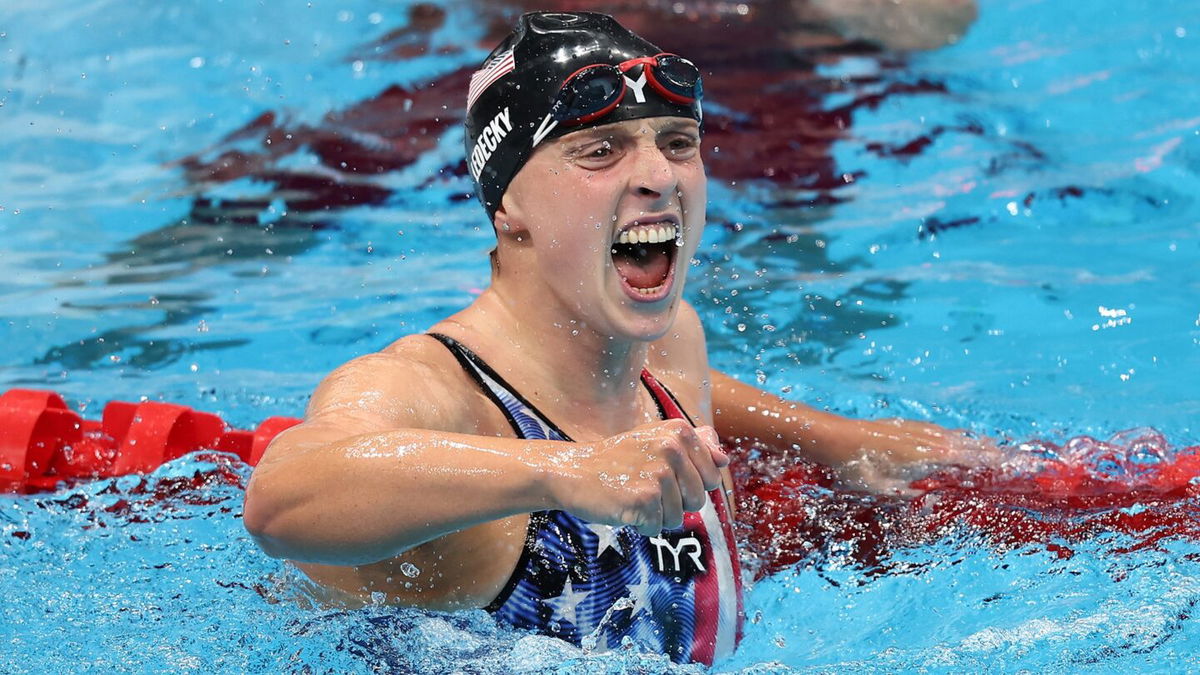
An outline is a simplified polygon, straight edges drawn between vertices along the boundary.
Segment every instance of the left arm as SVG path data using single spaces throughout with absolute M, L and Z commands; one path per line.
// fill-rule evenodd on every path
M 787 401 L 708 367 L 703 330 L 698 316 L 692 306 L 683 302 L 672 331 L 658 341 L 650 354 L 652 371 L 678 385 L 677 394 L 691 390 L 684 403 L 693 410 L 699 424 L 711 424 L 723 440 L 759 447 L 772 454 L 792 453 L 833 468 L 847 481 L 875 489 L 904 488 L 908 482 L 904 470 L 935 464 L 977 465 L 996 457 L 990 443 L 936 425 L 898 419 L 873 421 L 852 419 L 814 409 L 800 403 Z
M 893 480 L 884 476 L 927 464 L 979 464 L 994 452 L 987 442 L 932 424 L 900 419 L 878 420 L 856 420 L 817 410 L 797 402 L 789 401 L 741 382 L 716 370 L 710 370 L 713 417 L 719 436 L 744 445 L 754 445 L 772 453 L 796 452 L 803 457 L 831 467 L 854 482 L 875 487 L 896 487 Z

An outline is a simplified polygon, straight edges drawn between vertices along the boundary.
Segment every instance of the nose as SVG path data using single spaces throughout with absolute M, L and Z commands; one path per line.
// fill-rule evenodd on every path
M 656 200 L 673 196 L 677 189 L 678 181 L 674 167 L 662 149 L 654 142 L 639 144 L 635 160 L 635 168 L 631 177 L 630 188 L 640 197 L 646 197 Z

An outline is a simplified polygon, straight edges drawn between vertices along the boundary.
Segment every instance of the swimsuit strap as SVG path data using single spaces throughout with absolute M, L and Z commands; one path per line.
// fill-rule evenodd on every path
M 469 348 L 451 337 L 437 333 L 427 334 L 442 343 L 456 358 L 464 369 L 504 414 L 519 438 L 571 441 L 571 438 L 505 381 L 499 374 Z
M 695 423 L 679 403 L 672 393 L 653 376 L 646 368 L 641 371 L 641 380 L 652 396 L 659 410 L 661 419 L 670 419 L 674 418 L 685 419 L 694 427 Z
M 478 355 L 460 342 L 443 334 L 433 332 L 426 334 L 442 343 L 455 357 L 463 368 L 505 415 L 518 437 L 525 438 L 572 441 L 571 437 L 526 399 Z M 661 420 L 676 418 L 685 419 L 694 427 L 694 422 L 671 392 L 652 375 L 647 369 L 643 368 L 639 377 L 655 403 Z

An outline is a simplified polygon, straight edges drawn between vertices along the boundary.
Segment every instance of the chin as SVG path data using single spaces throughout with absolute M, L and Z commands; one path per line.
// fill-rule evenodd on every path
M 663 337 L 674 324 L 680 302 L 679 294 L 673 294 L 652 305 L 631 306 L 624 304 L 620 307 L 619 316 L 613 317 L 614 334 L 636 341 L 653 342 Z

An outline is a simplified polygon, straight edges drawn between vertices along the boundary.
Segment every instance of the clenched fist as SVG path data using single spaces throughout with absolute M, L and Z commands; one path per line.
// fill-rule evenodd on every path
M 716 433 L 710 426 L 694 428 L 684 420 L 674 419 L 641 426 L 596 442 L 572 444 L 552 461 L 551 492 L 560 509 L 592 522 L 616 526 L 633 525 L 645 536 L 658 535 L 662 530 L 682 526 L 684 511 L 699 511 L 705 503 L 706 492 L 722 485 L 721 468 L 728 465 L 730 459 L 720 448 Z

